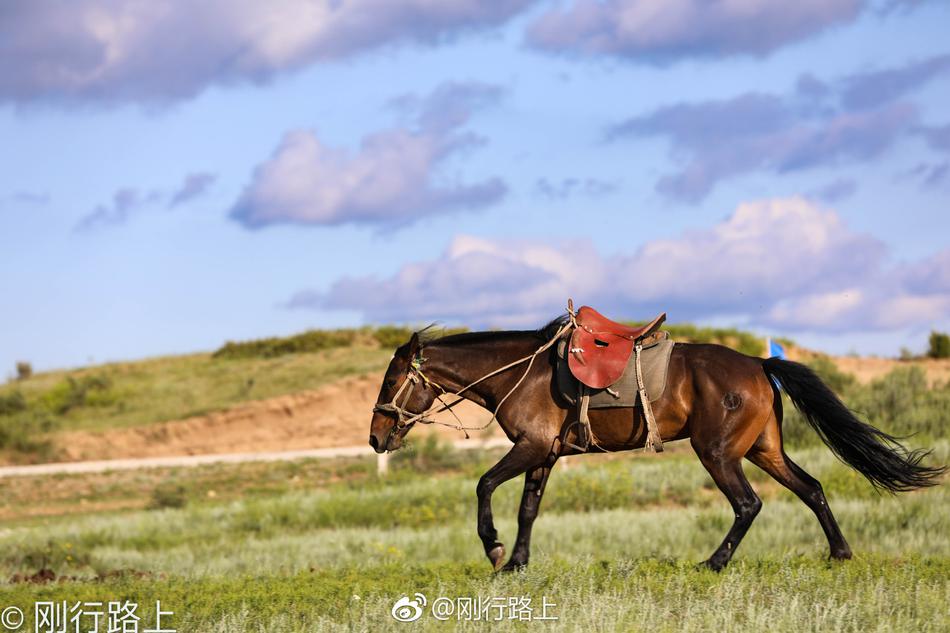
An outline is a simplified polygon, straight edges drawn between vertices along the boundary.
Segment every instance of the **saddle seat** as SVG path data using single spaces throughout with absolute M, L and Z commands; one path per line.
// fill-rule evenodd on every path
M 577 326 L 571 334 L 568 364 L 573 375 L 583 384 L 593 389 L 603 389 L 611 385 L 621 378 L 627 365 L 636 343 L 656 331 L 666 319 L 666 313 L 661 314 L 644 326 L 634 327 L 623 325 L 607 318 L 589 306 L 583 306 L 577 310 L 575 318 Z

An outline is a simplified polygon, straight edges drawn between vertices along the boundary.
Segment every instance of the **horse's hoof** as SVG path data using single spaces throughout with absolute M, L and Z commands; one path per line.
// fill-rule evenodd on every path
M 524 570 L 527 566 L 527 562 L 516 562 L 511 560 L 498 570 L 501 573 L 509 573 Z
M 496 572 L 500 570 L 504 564 L 505 557 L 506 553 L 503 544 L 498 544 L 488 552 L 488 556 Z
M 700 563 L 695 566 L 699 570 L 709 570 L 713 571 L 717 573 L 721 572 L 724 568 L 726 564 L 717 563 L 709 559 Z
M 830 560 L 839 561 L 843 561 L 852 559 L 852 552 L 849 550 L 843 550 L 830 553 Z

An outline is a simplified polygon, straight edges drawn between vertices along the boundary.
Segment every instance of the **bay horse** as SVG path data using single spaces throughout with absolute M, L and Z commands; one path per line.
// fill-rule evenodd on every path
M 819 482 L 794 463 L 783 450 L 782 427 L 783 407 L 776 380 L 813 429 L 839 459 L 865 476 L 877 488 L 897 493 L 936 484 L 946 468 L 926 467 L 920 462 L 930 451 L 906 450 L 896 438 L 856 418 L 821 379 L 805 365 L 776 358 L 754 358 L 721 345 L 676 343 L 671 352 L 667 388 L 652 406 L 663 442 L 688 438 L 695 453 L 734 510 L 734 521 L 724 539 L 703 565 L 719 572 L 726 566 L 763 504 L 744 475 L 741 459 L 746 458 L 800 498 L 816 516 L 828 540 L 831 559 L 848 559 L 853 555 L 831 511 Z M 549 474 L 559 457 L 577 453 L 576 408 L 563 401 L 555 384 L 555 349 L 550 343 L 565 333 L 568 316 L 562 316 L 537 331 L 503 331 L 462 333 L 426 341 L 418 332 L 395 352 L 385 375 L 371 422 L 369 444 L 379 453 L 400 449 L 407 434 L 445 393 L 457 394 L 491 411 L 514 446 L 477 482 L 477 530 L 487 557 L 496 571 L 511 571 L 528 565 L 531 533 Z M 597 447 L 604 451 L 623 451 L 644 447 L 647 431 L 641 408 L 632 409 L 601 409 L 589 411 L 590 428 Z M 525 473 L 515 545 L 507 562 L 493 522 L 491 496 L 498 485 Z

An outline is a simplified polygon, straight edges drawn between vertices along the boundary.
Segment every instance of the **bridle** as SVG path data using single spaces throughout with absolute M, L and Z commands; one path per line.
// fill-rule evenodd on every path
M 405 429 L 416 422 L 427 424 L 436 423 L 463 431 L 468 439 L 467 431 L 484 429 L 496 420 L 498 412 L 507 399 L 521 386 L 530 371 L 534 361 L 538 356 L 552 346 L 576 325 L 573 318 L 563 325 L 553 337 L 533 353 L 492 371 L 457 391 L 451 392 L 426 376 L 421 368 L 425 358 L 419 353 L 413 358 L 406 372 L 406 378 L 389 402 L 375 405 L 373 411 L 394 419 L 394 424 L 389 433 L 385 446 L 387 446 L 393 435 Z M 487 379 L 525 362 L 529 362 L 525 372 L 512 388 L 498 403 L 491 418 L 484 425 L 476 427 L 465 427 L 456 415 L 457 424 L 450 424 L 431 419 L 429 416 L 446 411 L 451 411 L 453 407 L 464 399 L 462 394 Z M 420 413 L 411 412 L 405 408 L 415 388 L 420 382 L 439 391 L 435 396 L 441 406 L 435 409 L 430 408 Z M 448 404 L 441 397 L 450 395 L 458 398 L 454 401 Z
M 421 382 L 431 382 L 421 372 L 421 364 L 424 359 L 418 354 L 410 364 L 406 374 L 406 378 L 389 403 L 378 404 L 373 407 L 373 412 L 383 414 L 394 418 L 395 422 L 394 429 L 400 430 L 418 421 L 425 419 L 429 412 L 415 413 L 406 410 L 405 407 L 412 395 L 415 386 Z M 400 397 L 405 393 L 401 403 Z

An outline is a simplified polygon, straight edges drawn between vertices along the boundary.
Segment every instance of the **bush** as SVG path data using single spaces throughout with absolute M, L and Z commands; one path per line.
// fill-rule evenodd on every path
M 0 416 L 5 416 L 24 411 L 28 408 L 25 398 L 19 390 L 6 394 L 0 394 Z
M 817 356 L 806 363 L 811 369 L 815 371 L 824 382 L 834 391 L 840 396 L 849 388 L 856 384 L 856 378 L 851 374 L 839 370 L 837 366 L 831 359 L 826 356 Z
M 116 398 L 112 390 L 112 381 L 107 375 L 86 375 L 78 379 L 69 376 L 40 397 L 40 403 L 46 410 L 59 415 L 63 415 L 76 408 L 87 406 L 106 406 L 116 403 Z
M 37 439 L 38 435 L 48 432 L 54 428 L 53 420 L 46 411 L 41 408 L 33 410 L 19 389 L 5 394 L 0 394 L 0 449 L 43 456 L 49 455 L 52 449 L 52 443 L 45 439 Z
M 408 342 L 413 332 L 411 328 L 403 326 L 394 326 L 389 325 L 376 328 L 372 335 L 382 348 L 387 349 L 395 349 Z
M 950 334 L 932 331 L 929 338 L 929 345 L 928 356 L 935 359 L 950 358 Z
M 20 380 L 26 380 L 33 376 L 33 371 L 32 367 L 30 363 L 25 361 L 19 361 L 16 363 L 17 379 Z
M 36 456 L 45 457 L 52 455 L 53 445 L 48 439 L 38 439 L 39 436 L 54 429 L 55 425 L 52 419 L 47 415 L 41 412 L 24 411 L 13 415 L 0 417 L 0 449 L 9 450 L 26 454 L 31 454 L 31 458 Z
M 448 442 L 442 442 L 436 435 L 429 435 L 421 442 L 408 443 L 404 449 L 393 454 L 391 463 L 394 470 L 410 470 L 414 472 L 429 472 L 459 469 L 465 460 L 458 450 Z
M 261 358 L 272 358 L 289 354 L 313 352 L 352 345 L 357 340 L 358 330 L 349 329 L 339 330 L 311 330 L 288 337 L 273 337 L 240 342 L 228 342 L 213 354 L 213 358 L 236 359 Z
M 186 491 L 183 485 L 167 482 L 156 487 L 153 491 L 149 505 L 149 509 L 178 508 L 182 508 L 187 504 Z
M 752 333 L 732 328 L 723 328 L 701 327 L 686 323 L 688 324 L 664 324 L 661 329 L 668 331 L 672 339 L 683 342 L 698 343 L 711 343 L 723 345 L 750 356 L 762 356 L 765 352 L 765 345 L 762 338 Z M 633 325 L 645 325 L 647 322 L 627 322 Z
M 854 411 L 858 418 L 890 434 L 900 437 L 918 436 L 908 443 L 918 447 L 926 444 L 937 438 L 946 437 L 946 420 L 950 418 L 950 383 L 928 387 L 924 371 L 918 366 L 897 369 L 867 385 L 859 385 L 849 375 L 846 385 L 839 394 L 846 405 Z M 821 444 L 818 436 L 807 424 L 788 399 L 784 399 L 784 412 L 783 435 L 786 443 L 791 446 L 812 446 Z

